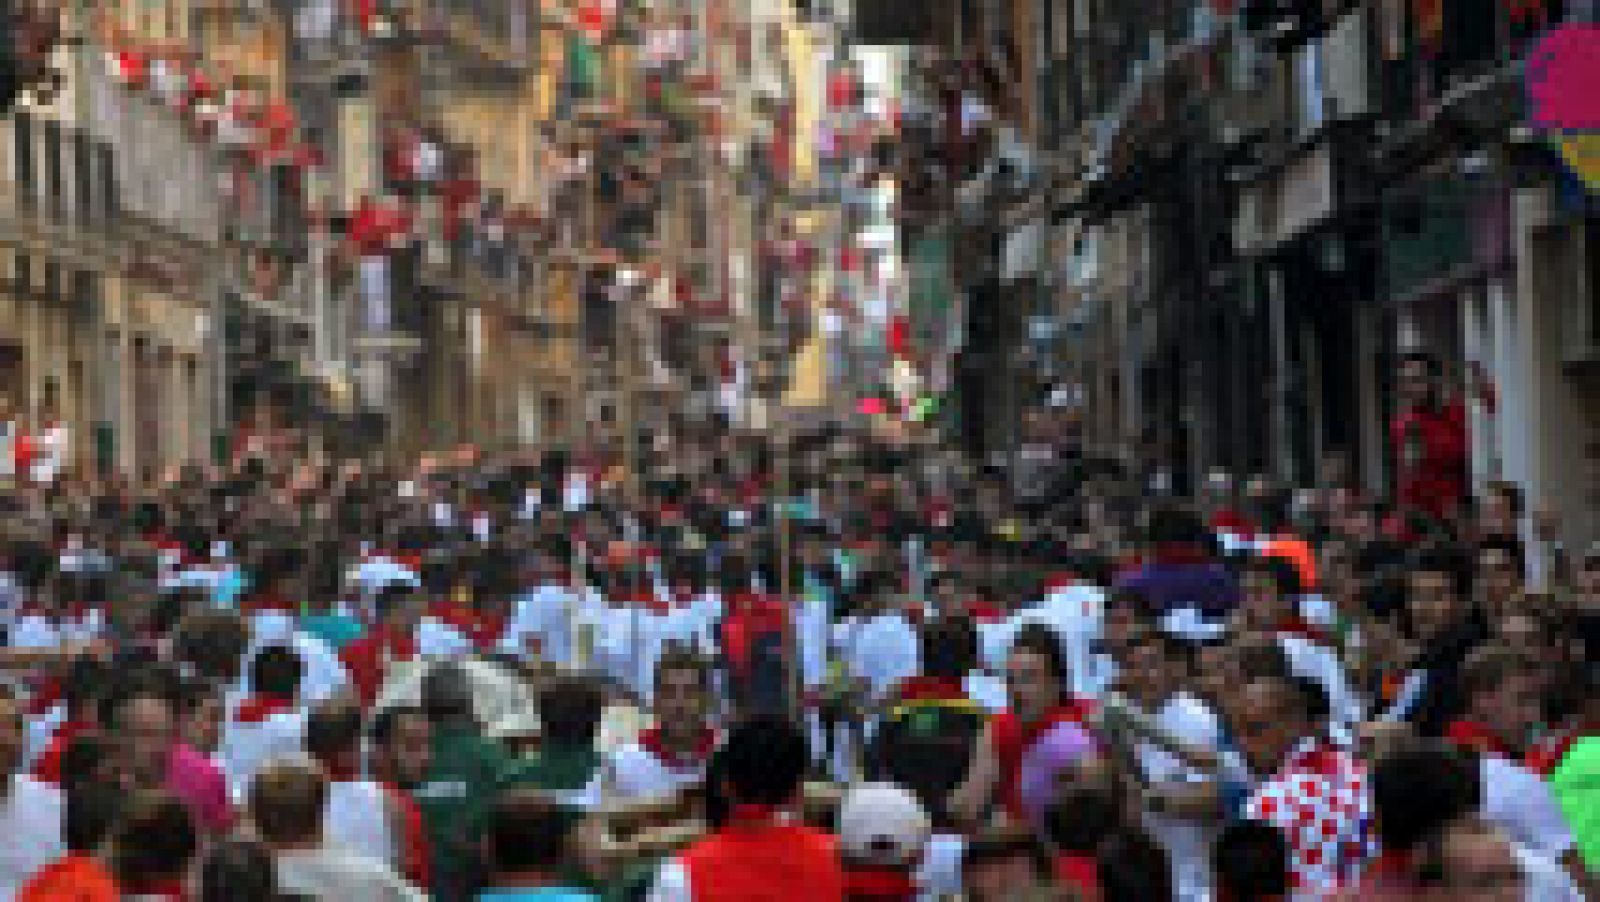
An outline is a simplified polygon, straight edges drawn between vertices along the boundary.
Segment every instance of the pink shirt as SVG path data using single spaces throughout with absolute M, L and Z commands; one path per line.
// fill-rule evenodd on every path
M 167 780 L 167 788 L 187 806 L 200 832 L 213 835 L 223 833 L 232 827 L 234 818 L 225 779 L 220 769 L 207 758 L 186 744 L 181 742 L 174 744 L 169 760 Z

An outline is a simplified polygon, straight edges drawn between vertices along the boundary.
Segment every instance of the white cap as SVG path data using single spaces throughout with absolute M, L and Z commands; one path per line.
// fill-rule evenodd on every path
M 838 838 L 842 854 L 856 863 L 885 866 L 914 865 L 919 861 L 931 834 L 931 820 L 916 797 L 904 788 L 892 783 L 865 783 L 850 789 L 840 805 Z

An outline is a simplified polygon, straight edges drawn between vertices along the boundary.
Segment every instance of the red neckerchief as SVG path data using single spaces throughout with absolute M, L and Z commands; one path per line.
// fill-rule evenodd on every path
M 1281 620 L 1274 631 L 1280 635 L 1296 636 L 1324 646 L 1330 646 L 1334 643 L 1325 631 L 1299 617 L 1295 616 Z
M 1231 509 L 1222 509 L 1212 516 L 1209 525 L 1213 531 L 1226 532 L 1247 540 L 1253 539 L 1257 531 L 1255 525 L 1238 512 Z
M 1303 772 L 1325 777 L 1337 776 L 1340 770 L 1340 757 L 1335 747 L 1325 741 L 1309 738 L 1301 743 L 1290 755 L 1283 768 L 1283 772 Z
M 951 701 L 962 700 L 966 698 L 965 690 L 960 680 L 920 675 L 903 679 L 898 688 L 898 700 L 903 703 L 921 701 Z
M 749 803 L 741 803 L 731 805 L 726 823 L 728 829 L 739 829 L 752 830 L 774 826 L 778 823 L 780 810 L 777 806 Z
M 1062 852 L 1055 856 L 1053 863 L 1053 871 L 1057 881 L 1063 886 L 1074 891 L 1077 897 L 1087 902 L 1098 902 L 1102 897 L 1102 890 L 1098 862 L 1093 854 L 1069 852 Z
M 475 648 L 481 652 L 489 652 L 495 648 L 504 634 L 509 621 L 509 614 L 503 611 L 495 613 L 478 611 L 469 630 L 469 635 Z
M 249 612 L 254 613 L 272 612 L 288 614 L 296 614 L 296 608 L 275 591 L 265 591 L 258 594 L 244 606 Z
M 859 868 L 845 868 L 844 873 L 844 898 L 856 902 L 907 902 L 918 897 L 920 890 L 912 875 L 902 869 L 883 867 L 863 867 Z
M 1542 777 L 1547 777 L 1559 766 L 1573 746 L 1581 739 L 1600 733 L 1595 724 L 1591 722 L 1585 722 L 1564 728 L 1544 737 L 1528 752 L 1525 765 Z
M 630 594 L 624 601 L 627 606 L 657 614 L 667 614 L 670 610 L 670 602 L 662 599 L 653 591 L 641 591 Z
M 964 605 L 965 613 L 975 621 L 979 623 L 996 623 L 1005 619 L 1006 613 L 1000 605 L 986 599 L 970 599 Z
M 1061 590 L 1077 585 L 1078 579 L 1074 574 L 1068 573 L 1051 574 L 1043 583 L 1043 594 L 1049 595 Z
M 666 748 L 660 727 L 653 727 L 640 732 L 638 741 L 641 747 L 671 770 L 680 771 L 691 771 L 702 767 L 716 746 L 716 732 L 708 727 L 703 726 L 688 753 L 678 752 Z
M 292 711 L 295 706 L 293 699 L 282 696 L 268 694 L 252 695 L 240 703 L 233 717 L 234 722 L 241 724 L 259 724 L 276 715 Z
M 1483 724 L 1470 720 L 1458 720 L 1451 723 L 1446 729 L 1445 738 L 1461 749 L 1476 755 L 1493 755 L 1516 761 L 1520 758 L 1503 739 Z
M 699 597 L 699 592 L 691 585 L 685 584 L 681 584 L 673 590 L 673 604 L 679 607 L 686 607 L 693 604 L 695 600 Z
M 476 626 L 477 616 L 471 609 L 452 600 L 441 600 L 430 606 L 429 614 L 441 622 L 455 629 L 465 636 L 469 636 L 473 633 Z
M 1210 558 L 1203 549 L 1190 543 L 1159 543 L 1153 547 L 1149 563 L 1167 566 L 1190 565 L 1208 563 Z
M 30 717 L 41 717 L 45 715 L 62 701 L 64 688 L 59 677 L 51 676 L 44 679 L 30 699 L 27 710 Z

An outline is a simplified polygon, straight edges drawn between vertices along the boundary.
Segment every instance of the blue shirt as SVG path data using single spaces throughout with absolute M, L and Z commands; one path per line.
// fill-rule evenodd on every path
M 478 895 L 479 902 L 526 902 L 531 899 L 540 902 L 599 902 L 599 897 L 580 889 L 556 886 L 540 887 L 488 889 Z

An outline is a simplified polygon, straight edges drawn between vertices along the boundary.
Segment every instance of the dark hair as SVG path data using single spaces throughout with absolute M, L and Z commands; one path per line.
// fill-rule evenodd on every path
M 76 714 L 91 711 L 110 690 L 112 670 L 110 665 L 98 658 L 85 655 L 75 658 L 68 667 L 62 683 L 62 696 L 68 711 Z
M 1287 679 L 1290 675 L 1290 668 L 1286 654 L 1276 641 L 1256 640 L 1238 642 L 1234 647 L 1234 651 L 1244 683 L 1260 678 Z
M 1300 701 L 1306 722 L 1314 724 L 1325 723 L 1331 715 L 1331 706 L 1327 692 L 1323 685 L 1315 680 L 1292 673 L 1286 680 Z
M 65 811 L 63 821 L 63 832 L 66 849 L 71 852 L 83 854 L 92 853 L 104 845 L 119 821 L 126 796 L 125 790 L 108 782 L 87 781 L 71 785 L 65 796 Z
M 1069 678 L 1069 672 L 1060 641 L 1055 631 L 1049 626 L 1043 623 L 1031 622 L 1022 626 L 1017 633 L 1011 647 L 1011 655 L 1021 651 L 1036 654 L 1046 659 L 1049 670 L 1060 686 L 1065 687 Z
M 177 703 L 174 697 L 175 689 L 164 675 L 153 670 L 144 669 L 134 671 L 120 687 L 102 699 L 100 703 L 101 723 L 111 730 L 119 726 L 121 715 L 135 702 L 142 699 L 157 699 L 176 716 Z
M 201 869 L 199 902 L 276 902 L 284 898 L 279 892 L 273 857 L 268 849 L 259 842 L 241 839 L 230 839 L 217 843 L 205 857 Z
M 722 776 L 732 803 L 776 806 L 790 802 L 798 791 L 810 757 L 805 737 L 789 722 L 773 718 L 761 717 L 741 723 L 731 731 L 723 747 Z
M 1480 804 L 1482 792 L 1477 763 L 1453 748 L 1436 741 L 1419 740 L 1401 746 L 1376 762 L 1370 774 L 1376 836 L 1386 850 L 1409 853 L 1445 824 L 1476 811 Z
M 552 803 L 533 790 L 512 790 L 497 798 L 489 815 L 487 827 L 490 867 L 495 873 L 552 873 L 561 870 L 568 860 L 570 836 L 578 819 L 572 811 Z
M 1287 898 L 1290 885 L 1288 863 L 1289 845 L 1281 830 L 1271 824 L 1259 821 L 1244 820 L 1231 823 L 1219 834 L 1212 850 L 1212 866 L 1216 888 L 1220 897 L 1241 902 Z
M 182 876 L 197 853 L 199 846 L 198 832 L 186 806 L 171 794 L 157 790 L 135 792 L 114 832 L 112 869 L 124 892 L 136 892 L 138 888 L 151 882 Z
M 593 681 L 578 676 L 554 680 L 539 692 L 539 714 L 542 721 L 543 739 L 548 742 L 575 745 L 592 745 L 598 733 L 604 700 L 601 692 Z
M 1147 520 L 1146 533 L 1148 541 L 1155 544 L 1182 544 L 1205 545 L 1211 538 L 1201 521 L 1192 511 L 1176 505 L 1164 504 L 1151 509 Z
M 230 681 L 237 677 L 239 664 L 249 647 L 249 628 L 242 618 L 232 612 L 212 610 L 192 614 L 181 623 L 174 638 L 174 657 L 192 666 L 198 674 L 207 678 Z
M 373 719 L 369 733 L 370 741 L 379 746 L 385 746 L 392 742 L 398 732 L 399 724 L 407 718 L 415 719 L 426 723 L 428 719 L 426 712 L 418 705 L 398 705 L 383 710 Z
M 455 662 L 445 662 L 432 665 L 423 676 L 421 690 L 421 705 L 431 723 L 437 724 L 472 721 L 474 717 L 471 682 L 464 668 Z
M 1103 902 L 1148 902 L 1152 900 L 1174 898 L 1170 860 L 1165 850 L 1141 830 L 1123 829 L 1113 834 L 1100 844 L 1096 854 Z
M 1061 851 L 1091 855 L 1102 840 L 1122 825 L 1123 813 L 1120 803 L 1108 787 L 1074 782 L 1063 788 L 1045 817 L 1049 840 Z
M 920 642 L 923 670 L 927 676 L 946 679 L 961 679 L 973 668 L 978 652 L 978 635 L 975 627 L 970 619 L 963 617 L 938 618 L 925 624 L 920 632 Z
M 654 668 L 655 682 L 659 684 L 664 673 L 675 671 L 691 672 L 696 675 L 697 683 L 702 690 L 710 690 L 711 668 L 705 658 L 691 649 L 675 644 L 669 644 L 662 652 Z
M 1449 580 L 1453 591 L 1460 598 L 1464 599 L 1470 594 L 1472 582 L 1471 569 L 1459 548 L 1453 545 L 1444 543 L 1434 543 L 1417 549 L 1410 555 L 1405 569 L 1412 574 L 1424 572 L 1445 574 Z
M 111 759 L 113 749 L 111 741 L 103 734 L 96 732 L 87 732 L 74 737 L 62 751 L 59 766 L 59 773 L 62 787 L 69 792 L 76 787 L 93 783 L 101 776 Z
M 305 749 L 312 757 L 322 763 L 327 764 L 341 754 L 359 749 L 362 727 L 361 711 L 355 704 L 341 700 L 323 702 L 313 707 L 308 716 L 305 727 Z
M 257 693 L 288 698 L 295 697 L 303 674 L 303 666 L 299 657 L 292 649 L 284 645 L 270 645 L 261 649 L 252 660 L 250 667 L 251 688 Z

